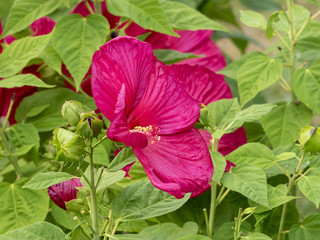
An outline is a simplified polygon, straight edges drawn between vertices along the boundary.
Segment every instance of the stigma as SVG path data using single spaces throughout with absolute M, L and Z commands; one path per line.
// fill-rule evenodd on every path
M 159 131 L 160 133 L 160 128 L 154 125 L 149 125 L 145 127 L 139 126 L 137 126 L 130 130 L 130 132 L 137 132 L 146 134 L 150 140 L 151 145 L 152 144 L 156 141 L 160 141 L 160 136 L 158 136 Z

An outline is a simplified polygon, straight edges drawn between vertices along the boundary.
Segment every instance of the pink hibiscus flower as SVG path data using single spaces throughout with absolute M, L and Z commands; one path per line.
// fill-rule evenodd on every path
M 127 146 L 131 146 L 154 186 L 167 192 L 181 199 L 187 192 L 191 192 L 193 197 L 198 195 L 210 187 L 209 183 L 212 177 L 213 167 L 206 143 L 201 135 L 193 126 L 199 117 L 200 103 L 189 95 L 182 84 L 176 77 L 172 69 L 159 61 L 153 56 L 152 47 L 148 44 L 131 37 L 119 37 L 110 41 L 94 54 L 92 68 L 92 89 L 94 98 L 99 109 L 111 122 L 107 135 L 112 141 L 124 142 Z
M 65 202 L 68 202 L 72 200 L 77 198 L 78 189 L 75 188 L 78 187 L 83 187 L 82 182 L 81 184 L 80 179 L 76 178 L 67 181 L 50 186 L 47 190 L 49 196 L 54 203 L 61 208 L 65 210 L 66 210 Z

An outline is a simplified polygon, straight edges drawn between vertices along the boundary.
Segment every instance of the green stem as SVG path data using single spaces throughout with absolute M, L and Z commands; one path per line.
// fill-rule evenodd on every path
M 210 206 L 209 223 L 209 230 L 210 236 L 208 237 L 211 237 L 213 232 L 213 228 L 215 216 L 216 204 L 216 199 L 217 187 L 217 183 L 213 182 L 212 186 L 211 187 L 211 202 Z
M 116 232 L 116 230 L 120 223 L 120 221 L 121 220 L 117 219 L 114 227 L 112 231 L 111 235 L 114 235 Z
M 17 158 L 11 155 L 11 149 L 4 133 L 2 129 L 0 129 L 0 138 L 4 148 L 7 154 L 9 159 L 14 167 L 17 177 L 17 179 L 20 179 L 23 175 L 23 174 L 19 165 L 18 162 Z
M 103 138 L 94 144 L 92 146 L 93 149 L 96 147 L 106 139 L 109 137 L 105 136 Z
M 99 240 L 99 227 L 98 210 L 97 197 L 95 184 L 94 175 L 93 155 L 93 153 L 92 142 L 90 138 L 89 156 L 90 160 L 89 164 L 90 166 L 90 186 L 91 206 L 91 218 L 94 231 L 93 238 L 95 240 Z
M 85 0 L 84 2 L 86 6 L 90 13 L 90 14 L 94 14 L 95 13 L 93 9 L 91 7 L 88 1 L 89 0 Z
M 10 101 L 9 107 L 7 112 L 2 128 L 3 133 L 5 129 L 9 118 L 11 113 L 14 102 L 15 97 L 15 93 L 14 93 Z
M 105 229 L 104 232 L 105 232 L 103 240 L 107 240 L 107 236 L 108 234 L 111 221 L 112 215 L 112 211 L 110 208 L 109 213 L 109 215 L 107 221 L 106 220 L 107 224 L 107 226 L 103 229 Z
M 208 237 L 209 235 L 209 238 L 212 234 L 210 231 L 209 227 L 209 223 L 207 210 L 205 207 L 203 210 L 204 214 L 206 227 Z
M 73 81 L 63 74 L 60 75 L 66 80 L 64 81 L 66 81 L 73 87 L 76 89 L 75 83 Z M 81 89 L 81 86 L 79 89 L 79 92 L 85 95 L 90 96 L 88 94 Z
M 96 13 L 101 14 L 101 7 L 100 0 L 94 0 L 94 4 Z
M 217 202 L 216 206 L 220 204 L 228 194 L 230 191 L 230 189 L 227 189 L 220 198 L 217 198 Z

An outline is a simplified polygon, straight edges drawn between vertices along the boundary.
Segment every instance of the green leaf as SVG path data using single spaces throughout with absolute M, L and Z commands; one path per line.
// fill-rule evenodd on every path
M 184 198 L 178 199 L 167 193 L 154 187 L 150 182 L 145 182 L 141 181 L 134 184 L 130 186 L 123 191 L 114 198 L 111 204 L 111 208 L 115 217 L 122 221 L 126 221 L 146 219 L 166 214 L 175 210 L 181 207 L 190 197 L 190 193 L 187 193 Z
M 37 163 L 39 156 L 38 157 L 38 152 L 40 144 L 40 138 L 37 130 L 35 126 L 31 124 L 27 123 L 22 123 L 18 124 L 15 124 L 9 127 L 7 131 L 8 131 L 8 136 L 12 144 L 14 144 L 17 148 L 21 148 L 25 146 L 26 145 L 34 145 L 32 149 L 30 150 L 26 156 L 28 159 L 33 161 Z
M 318 60 L 320 57 L 320 40 L 318 37 L 312 36 L 309 36 L 302 38 L 297 41 L 296 49 L 296 53 L 297 59 L 301 62 L 308 61 L 312 62 Z
M 94 14 L 89 15 L 85 18 L 78 14 L 72 14 L 61 19 L 57 22 L 52 40 L 53 42 L 53 46 L 57 52 L 75 80 L 76 88 L 79 89 L 81 83 L 91 64 L 91 60 L 94 53 L 106 41 L 106 37 L 109 31 L 109 25 L 106 19 L 102 15 Z
M 300 100 L 313 110 L 318 113 L 320 113 L 320 103 L 318 100 L 320 96 L 320 73 L 319 69 L 320 65 L 320 60 L 314 62 L 309 68 L 305 69 L 301 69 L 295 72 L 293 80 L 293 88 L 296 94 Z
M 192 53 L 183 53 L 175 50 L 161 49 L 155 49 L 157 50 L 153 50 L 154 54 L 155 55 L 157 59 L 166 64 L 173 64 L 179 62 L 183 60 L 195 58 L 199 57 L 203 57 L 203 55 L 196 55 Z
M 48 222 L 37 222 L 26 227 L 14 230 L 12 230 L 6 233 L 7 234 L 0 235 L 0 240 L 15 240 L 19 239 L 28 240 L 41 240 L 45 239 L 56 240 L 61 240 L 65 238 L 65 234 L 61 229 L 54 225 Z
M 300 5 L 293 4 L 292 7 L 292 16 L 294 28 L 297 30 L 303 26 L 303 25 L 307 20 L 310 16 L 310 12 L 307 9 Z M 290 31 L 290 24 L 289 24 L 286 16 L 284 15 L 289 13 L 288 12 L 288 10 L 286 13 L 282 12 L 279 13 L 278 18 L 279 16 L 279 21 L 275 22 L 274 25 L 275 29 L 276 29 L 279 31 L 286 32 Z
M 250 234 L 246 237 L 242 238 L 244 239 L 253 240 L 272 240 L 271 238 L 266 235 L 261 233 L 256 232 L 251 234 Z
M 40 58 L 42 58 L 46 64 L 61 75 L 62 73 L 61 71 L 62 61 L 59 55 L 56 50 L 55 50 L 53 46 L 48 46 L 48 47 L 44 49 L 44 51 L 40 54 Z
M 74 215 L 73 215 L 57 206 L 56 204 L 52 204 L 51 207 L 51 213 L 56 223 L 57 223 L 65 228 L 72 230 L 79 224 L 75 221 L 74 220 Z
M 234 118 L 237 120 L 245 122 L 253 122 L 260 119 L 261 118 L 272 110 L 277 105 L 269 104 L 254 104 L 247 108 L 236 114 Z
M 320 235 L 320 214 L 313 214 L 315 215 L 311 215 L 304 219 L 301 225 L 296 224 L 294 225 L 290 228 L 289 237 L 290 240 L 317 240 Z
M 228 77 L 236 80 L 238 78 L 237 73 L 238 75 L 238 71 L 243 64 L 251 58 L 258 56 L 264 56 L 263 53 L 259 52 L 251 52 L 249 53 L 234 61 L 233 61 L 220 71 L 218 73 L 222 74 Z
M 125 171 L 120 170 L 115 172 L 110 172 L 104 171 L 104 173 L 102 175 L 101 180 L 97 188 L 97 191 L 103 190 L 109 186 L 119 181 L 125 177 Z
M 52 34 L 45 35 L 34 37 L 26 37 L 15 41 L 7 47 L 3 51 L 0 56 L 0 77 L 4 78 L 14 75 L 23 69 L 32 58 L 39 56 L 46 46 L 51 38 Z
M 226 124 L 230 124 L 233 120 L 234 115 L 235 115 L 240 111 L 240 107 L 238 102 L 236 98 L 232 99 L 222 99 L 211 103 L 207 105 L 209 119 L 212 123 L 215 126 L 220 129 L 222 129 Z
M 274 27 L 273 26 L 274 22 L 278 21 L 279 19 L 278 15 L 279 15 L 280 12 L 278 11 L 276 12 L 274 12 L 269 18 L 267 22 L 267 27 L 265 33 L 266 37 L 270 40 L 269 41 L 272 39 L 274 31 Z
M 25 155 L 35 147 L 35 145 L 33 144 L 29 145 L 24 145 L 19 148 L 17 148 L 13 154 L 15 156 L 23 156 Z
M 212 178 L 213 181 L 219 183 L 220 185 L 220 181 L 225 171 L 226 163 L 226 159 L 218 152 L 214 151 L 210 151 L 211 158 L 214 166 L 214 170 Z
M 75 100 L 84 103 L 91 109 L 96 109 L 96 107 L 93 99 L 87 96 L 75 93 L 72 90 L 59 88 L 60 89 L 53 89 L 37 92 L 30 96 L 23 99 L 16 111 L 16 120 L 19 122 L 23 122 L 31 123 L 37 128 L 39 132 L 43 132 L 50 131 L 56 128 L 64 125 L 64 121 L 61 114 L 61 108 L 65 101 L 70 100 Z M 44 108 L 40 113 L 33 117 L 28 116 L 29 111 L 35 108 L 39 108 L 40 107 Z
M 266 175 L 262 169 L 255 166 L 247 163 L 243 163 L 236 166 L 235 168 L 231 168 L 230 172 L 225 173 L 222 179 L 222 184 L 234 191 L 238 192 L 250 199 L 264 206 L 268 206 L 267 189 Z
M 297 105 L 294 103 L 281 103 L 264 117 L 260 121 L 265 132 L 271 143 L 275 147 L 283 145 L 292 144 L 297 138 L 301 128 L 306 125 L 311 121 L 312 116 L 312 112 L 306 107 L 302 104 Z
M 47 1 L 39 0 L 15 0 L 12 6 L 3 32 L 1 38 L 6 36 L 17 32 L 22 30 L 27 27 L 33 22 L 37 19 L 47 15 L 55 10 L 61 6 L 62 0 L 45 0 Z
M 187 236 L 184 236 L 177 239 L 178 240 L 210 240 L 212 239 L 208 237 L 203 235 L 191 235 Z
M 48 104 L 41 106 L 32 108 L 26 115 L 26 118 L 30 117 L 34 117 L 38 115 L 42 112 L 51 105 L 49 104 Z
M 27 182 L 23 187 L 23 188 L 36 189 L 46 189 L 51 186 L 56 184 L 72 179 L 77 177 L 65 172 L 47 172 L 45 173 L 40 173 L 36 175 Z
M 138 0 L 108 0 L 107 5 L 108 11 L 112 14 L 118 16 L 128 17 L 143 28 L 148 29 L 165 34 L 179 37 L 179 35 L 174 32 L 170 26 L 169 22 L 158 1 L 156 0 L 146 0 L 142 1 Z
M 182 226 L 184 227 L 181 227 L 173 223 L 165 223 L 159 224 L 152 226 L 150 226 L 141 231 L 138 235 L 145 239 L 162 240 L 173 240 L 180 239 L 180 237 L 197 234 L 198 229 L 198 225 L 194 222 L 187 222 Z
M 130 148 L 123 148 L 118 154 L 112 161 L 109 166 L 108 165 L 107 171 L 112 172 L 120 170 L 124 167 L 137 160 L 136 156 Z
M 20 74 L 22 75 L 17 75 L 10 77 L 4 79 L 0 81 L 0 88 L 12 88 L 26 86 L 30 86 L 46 88 L 51 88 L 55 86 L 53 85 L 49 85 L 45 83 L 40 79 L 34 75 L 32 74 Z
M 266 207 L 258 204 L 254 202 L 250 202 L 250 199 L 249 202 L 250 206 L 255 207 L 256 207 L 254 211 L 254 212 L 259 214 L 262 213 L 269 211 L 279 206 L 283 205 L 283 204 L 292 200 L 296 198 L 295 196 L 287 196 L 288 187 L 283 184 L 280 184 L 275 187 L 268 185 L 268 197 L 269 207 Z
M 262 29 L 266 29 L 267 22 L 264 16 L 261 14 L 260 13 L 249 10 L 240 10 L 240 18 L 241 22 L 250 27 L 258 28 Z
M 300 190 L 304 195 L 306 197 L 315 204 L 317 208 L 319 207 L 320 199 L 320 177 L 318 176 L 304 176 L 298 181 L 298 185 Z
M 20 228 L 31 224 L 39 221 L 43 221 L 46 217 L 49 205 L 49 198 L 47 192 L 44 190 L 38 191 L 40 190 L 23 189 L 18 185 L 5 182 L 0 182 L 0 203 L 1 201 L 0 210 L 0 233 L 4 233 L 10 230 Z
M 265 56 L 256 56 L 251 58 L 244 63 L 238 71 L 237 79 L 238 83 L 240 98 L 241 106 L 243 106 L 249 101 L 255 97 L 259 92 L 265 89 L 270 86 L 277 81 L 278 81 L 282 74 L 282 64 L 279 60 L 275 59 L 269 57 L 264 55 Z
M 263 169 L 267 169 L 274 165 L 275 157 L 273 153 L 269 148 L 262 144 L 258 143 L 248 143 L 246 144 L 241 146 L 234 151 L 227 155 L 226 158 L 237 166 L 239 164 L 245 163 L 249 163 Z
M 171 26 L 176 29 L 199 30 L 204 29 L 215 30 L 229 32 L 231 31 L 229 29 L 214 21 L 208 18 L 196 10 L 182 3 L 170 1 L 160 0 L 160 4 L 168 19 Z
M 212 239 L 217 240 L 234 240 L 234 233 L 232 229 L 235 225 L 235 222 L 225 222 L 225 223 L 215 231 Z M 241 225 L 241 232 L 245 233 L 250 232 L 251 228 L 250 224 L 246 223 L 248 222 L 243 222 Z

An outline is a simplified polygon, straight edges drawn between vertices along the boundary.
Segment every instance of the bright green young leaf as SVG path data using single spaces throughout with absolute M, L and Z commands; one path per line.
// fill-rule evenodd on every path
M 89 15 L 85 18 L 78 14 L 74 14 L 61 18 L 56 25 L 53 37 L 53 46 L 70 72 L 74 79 L 76 84 L 76 88 L 79 89 L 81 83 L 91 64 L 91 60 L 94 53 L 106 40 L 107 35 L 109 31 L 109 25 L 106 19 L 102 15 L 94 14 Z
M 252 105 L 249 107 L 236 114 L 234 118 L 237 120 L 245 122 L 252 122 L 258 120 L 271 111 L 277 105 L 269 104 L 255 104 L 257 105 Z
M 16 240 L 20 239 L 27 240 L 41 240 L 45 239 L 56 240 L 60 240 L 65 239 L 65 233 L 58 227 L 48 222 L 37 222 L 35 223 L 30 225 L 26 227 L 13 230 L 10 231 L 5 234 L 1 235 L 0 236 L 0 240 Z
M 239 164 L 245 163 L 249 163 L 263 169 L 267 169 L 274 165 L 275 157 L 271 150 L 266 146 L 262 144 L 258 143 L 248 143 L 246 144 L 241 146 L 234 151 L 227 155 L 226 158 L 227 159 L 232 162 L 237 166 Z
M 78 94 L 71 90 L 59 88 L 60 89 L 53 89 L 37 92 L 31 96 L 24 98 L 17 109 L 16 114 L 16 121 L 20 122 L 24 121 L 28 123 L 32 123 L 37 128 L 39 132 L 43 132 L 50 131 L 56 128 L 64 125 L 64 121 L 61 114 L 61 108 L 66 100 L 75 100 L 87 105 L 91 109 L 96 109 L 93 99 L 84 95 Z M 35 108 L 39 109 L 39 107 L 43 107 L 42 111 L 37 115 L 32 117 L 27 114 Z
M 222 70 L 217 73 L 219 73 L 224 75 L 228 77 L 236 80 L 238 77 L 238 71 L 243 64 L 251 58 L 258 56 L 265 56 L 260 52 L 251 52 L 234 61 L 229 64 Z
M 276 162 L 279 162 L 294 158 L 296 157 L 296 153 L 292 152 L 284 152 L 276 156 Z
M 120 170 L 127 165 L 137 160 L 136 156 L 135 155 L 130 148 L 123 148 L 118 154 L 112 161 L 109 166 L 108 165 L 107 171 L 111 172 Z
M 240 10 L 240 18 L 241 22 L 250 27 L 265 29 L 266 29 L 266 26 L 267 22 L 264 16 L 261 14 L 260 13 L 249 10 Z
M 320 235 L 320 214 L 314 214 L 309 216 L 303 220 L 302 224 L 296 224 L 294 225 L 290 228 L 289 237 L 290 240 L 317 240 Z
M 97 188 L 97 191 L 103 190 L 109 186 L 119 181 L 125 177 L 125 171 L 120 170 L 115 172 L 110 172 L 104 171 L 104 173 L 102 175 L 101 180 Z
M 26 37 L 15 41 L 7 47 L 3 51 L 0 56 L 0 77 L 2 78 L 9 77 L 17 73 L 23 69 L 27 64 L 30 60 L 40 55 L 48 43 L 52 35 L 53 34 L 44 35 L 35 37 Z
M 311 120 L 312 116 L 311 110 L 306 107 L 302 104 L 297 105 L 294 103 L 281 103 L 264 117 L 260 121 L 265 132 L 274 147 L 291 144 L 297 139 L 300 129 L 304 126 L 308 125 Z
M 250 234 L 246 237 L 242 238 L 244 239 L 253 240 L 272 240 L 271 238 L 264 234 L 256 232 L 255 232 L 251 234 Z
M 279 15 L 280 12 L 278 11 L 276 12 L 274 12 L 269 18 L 267 22 L 267 25 L 265 33 L 266 37 L 270 40 L 272 39 L 274 31 L 274 27 L 273 26 L 274 22 L 278 21 L 279 19 L 278 15 Z
M 318 176 L 304 176 L 298 181 L 298 185 L 300 190 L 304 195 L 306 197 L 315 204 L 317 208 L 319 207 L 320 199 L 320 177 Z
M 221 180 L 223 185 L 229 188 L 233 191 L 238 192 L 250 199 L 264 206 L 268 206 L 267 188 L 266 175 L 262 169 L 251 164 L 246 163 L 238 164 L 235 168 L 231 168 L 230 172 L 225 173 Z
M 151 226 L 148 227 L 141 231 L 138 235 L 145 239 L 162 240 L 173 240 L 180 239 L 180 237 L 197 234 L 198 230 L 198 225 L 194 222 L 187 222 L 182 226 L 184 227 L 181 227 L 173 223 L 163 223 Z
M 8 130 L 8 136 L 12 144 L 13 143 L 18 149 L 18 150 L 25 146 L 26 145 L 34 145 L 32 149 L 27 153 L 26 158 L 33 161 L 37 163 L 39 157 L 38 155 L 38 151 L 40 144 L 40 138 L 37 130 L 35 126 L 31 124 L 27 123 L 22 123 L 18 124 L 15 124 L 9 127 Z
M 61 71 L 62 61 L 59 55 L 56 51 L 53 46 L 52 47 L 51 45 L 44 49 L 44 51 L 40 54 L 40 58 L 42 58 L 47 65 L 60 74 L 61 74 Z
M 172 29 L 166 16 L 157 0 L 143 0 L 145 1 L 137 0 L 108 0 L 107 3 L 107 7 L 111 14 L 118 16 L 128 17 L 143 28 L 148 29 L 165 34 L 179 37 L 179 35 L 175 33 Z
M 54 87 L 53 85 L 49 85 L 45 83 L 40 79 L 34 75 L 32 74 L 19 74 L 21 75 L 17 75 L 10 77 L 6 78 L 0 81 L 0 88 L 12 88 L 26 86 L 30 86 L 46 88 L 50 88 Z
M 241 106 L 243 106 L 249 101 L 253 98 L 261 91 L 267 88 L 277 81 L 278 81 L 282 74 L 282 64 L 279 60 L 271 58 L 267 56 L 263 55 L 264 56 L 256 56 L 251 58 L 244 63 L 238 71 L 237 78 L 240 96 Z
M 6 36 L 17 32 L 22 30 L 27 27 L 33 22 L 37 19 L 47 15 L 57 9 L 61 4 L 64 0 L 45 0 L 47 1 L 39 0 L 15 0 L 12 6 L 3 32 L 1 38 Z
M 187 193 L 184 198 L 178 199 L 167 193 L 154 187 L 150 182 L 141 181 L 134 184 L 130 186 L 123 191 L 114 198 L 111 204 L 111 208 L 113 211 L 113 215 L 118 219 L 122 221 L 128 221 L 146 219 L 166 214 L 175 210 L 181 207 L 190 197 L 190 193 Z
M 40 190 L 23 189 L 18 185 L 5 182 L 0 182 L 0 217 L 0 233 L 4 233 L 10 230 L 20 228 L 31 224 L 39 221 L 43 221 L 46 217 L 49 205 L 49 198 L 46 190 Z
M 224 126 L 229 124 L 233 121 L 234 115 L 236 115 L 239 111 L 240 113 L 240 107 L 238 102 L 236 98 L 232 99 L 222 99 L 211 103 L 207 105 L 209 119 L 212 123 L 215 126 L 220 129 Z
M 293 87 L 294 91 L 299 99 L 303 102 L 309 107 L 313 110 L 318 113 L 320 113 L 320 103 L 318 100 L 320 97 L 320 60 L 314 62 L 309 68 L 305 69 L 301 69 L 295 72 L 294 78 L 293 81 Z
M 46 189 L 51 186 L 56 184 L 72 179 L 77 177 L 65 172 L 47 172 L 45 173 L 40 173 L 36 175 L 27 182 L 23 187 L 24 188 L 35 189 Z
M 178 51 L 165 49 L 156 49 L 152 52 L 154 52 L 154 54 L 157 58 L 159 60 L 166 64 L 173 64 L 177 62 L 179 62 L 183 60 L 195 58 L 199 57 L 203 57 L 205 55 L 196 55 L 192 53 L 183 53 Z
M 256 207 L 254 211 L 254 212 L 259 214 L 262 213 L 269 211 L 279 206 L 283 205 L 283 204 L 292 200 L 296 198 L 295 196 L 287 196 L 287 193 L 288 189 L 284 184 L 280 184 L 275 187 L 273 187 L 270 185 L 266 186 L 268 187 L 268 197 L 269 207 L 266 207 L 258 204 L 249 200 L 250 207 L 251 206 Z
M 212 178 L 213 181 L 219 183 L 220 185 L 220 181 L 225 171 L 226 163 L 226 159 L 218 152 L 214 151 L 210 151 L 211 158 L 214 166 L 214 170 Z
M 292 7 L 292 16 L 294 28 L 297 30 L 300 29 L 310 16 L 310 12 L 307 9 L 300 5 L 293 4 Z M 284 15 L 289 13 L 287 11 L 286 13 L 280 12 L 278 15 L 279 19 L 280 20 L 274 23 L 274 28 L 278 30 L 279 31 L 285 32 L 289 32 L 290 30 L 290 24 L 289 24 L 286 16 Z
M 160 4 L 168 19 L 171 26 L 176 29 L 201 30 L 200 29 L 218 30 L 221 31 L 230 32 L 229 29 L 214 21 L 208 18 L 201 13 L 194 9 L 182 3 L 172 1 L 160 0 Z

